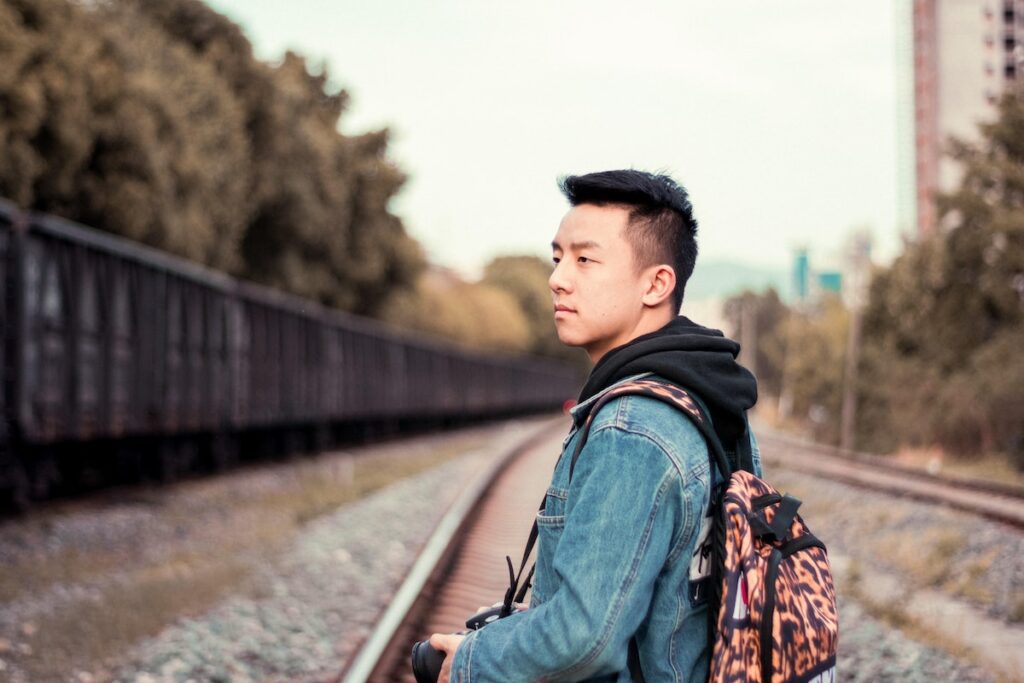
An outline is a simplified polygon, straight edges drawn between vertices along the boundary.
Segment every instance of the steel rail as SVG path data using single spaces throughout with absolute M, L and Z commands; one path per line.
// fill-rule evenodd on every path
M 885 457 L 849 451 L 813 442 L 765 429 L 758 429 L 765 460 L 806 473 L 896 495 L 909 497 L 925 502 L 942 504 L 1024 529 L 1024 489 L 1011 485 L 968 478 L 934 474 L 902 464 L 888 462 Z
M 377 626 L 363 644 L 358 654 L 345 668 L 336 680 L 346 683 L 361 683 L 376 677 L 391 652 L 395 651 L 397 637 L 429 585 L 443 572 L 462 541 L 461 532 L 506 469 L 520 456 L 551 435 L 556 426 L 559 430 L 564 426 L 562 420 L 547 422 L 534 430 L 528 437 L 495 459 L 491 466 L 468 487 L 450 507 L 425 545 L 403 583 L 380 619 Z

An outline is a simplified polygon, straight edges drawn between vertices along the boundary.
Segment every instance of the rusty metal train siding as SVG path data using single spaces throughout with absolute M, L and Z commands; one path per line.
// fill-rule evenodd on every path
M 3 464 L 5 445 L 9 439 L 9 430 L 7 406 L 9 401 L 8 395 L 13 389 L 9 383 L 13 375 L 9 363 L 9 341 L 12 337 L 10 326 L 10 310 L 13 304 L 9 299 L 10 290 L 7 281 L 10 270 L 8 261 L 10 252 L 8 247 L 12 233 L 9 216 L 0 211 L 0 464 Z
M 576 378 L 565 366 L 551 361 L 487 356 L 404 335 L 373 321 L 341 313 L 311 302 L 226 276 L 157 251 L 50 216 L 22 212 L 0 200 L 3 362 L 5 390 L 2 399 L 4 420 L 27 443 L 41 444 L 104 438 L 200 433 L 368 419 L 476 414 L 557 406 L 574 391 Z

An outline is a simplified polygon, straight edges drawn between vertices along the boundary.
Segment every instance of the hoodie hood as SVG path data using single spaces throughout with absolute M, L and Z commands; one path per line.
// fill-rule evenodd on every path
M 745 427 L 745 412 L 757 402 L 757 390 L 755 377 L 735 360 L 741 348 L 738 343 L 725 337 L 721 331 L 702 326 L 683 316 L 678 316 L 657 331 L 636 338 L 606 353 L 594 367 L 578 398 L 580 403 L 620 380 L 640 373 L 651 372 L 696 394 L 707 406 L 716 430 L 727 449 L 743 434 Z

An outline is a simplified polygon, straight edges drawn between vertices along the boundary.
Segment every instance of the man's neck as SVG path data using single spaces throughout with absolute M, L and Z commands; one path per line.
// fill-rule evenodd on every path
M 625 339 L 621 338 L 612 345 L 599 349 L 587 350 L 592 363 L 594 366 L 611 350 L 625 345 L 637 338 L 658 330 L 665 326 L 676 316 L 672 314 L 671 309 L 666 308 L 648 311 L 645 316 L 644 314 Z

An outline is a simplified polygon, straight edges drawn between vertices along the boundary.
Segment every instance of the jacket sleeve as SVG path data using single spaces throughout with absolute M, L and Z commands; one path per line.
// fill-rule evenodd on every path
M 675 465 L 653 438 L 612 425 L 596 428 L 579 458 L 568 493 L 563 527 L 552 558 L 553 569 L 560 579 L 559 588 L 542 604 L 494 623 L 466 638 L 454 656 L 451 680 L 462 683 L 575 680 L 626 670 L 628 643 L 646 616 L 656 581 L 678 535 L 696 522 L 683 501 L 682 479 Z

